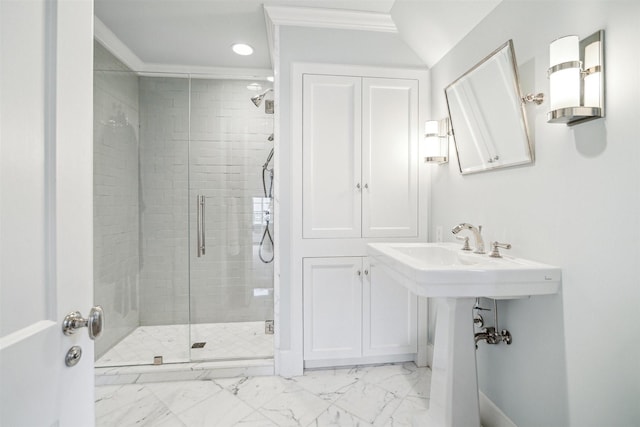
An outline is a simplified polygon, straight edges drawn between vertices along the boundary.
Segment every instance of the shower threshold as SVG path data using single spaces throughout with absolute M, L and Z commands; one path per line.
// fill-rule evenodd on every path
M 146 365 L 111 367 L 95 367 L 95 385 L 111 385 L 176 381 L 201 380 L 207 380 L 221 378 L 229 378 L 247 376 L 267 376 L 274 375 L 274 362 L 272 358 L 267 359 L 258 359 L 176 363 L 168 363 L 161 365 Z
M 273 335 L 265 334 L 265 321 L 247 322 L 143 326 L 137 328 L 97 360 L 95 364 L 97 374 L 126 372 L 132 374 L 158 373 L 161 367 L 163 372 L 192 371 L 202 365 L 209 367 L 228 369 L 242 368 L 243 366 L 264 368 L 268 364 L 273 371 Z M 203 347 L 197 343 L 207 343 Z

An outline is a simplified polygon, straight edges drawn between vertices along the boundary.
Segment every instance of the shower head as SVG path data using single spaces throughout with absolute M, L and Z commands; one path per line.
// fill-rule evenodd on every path
M 259 107 L 261 104 L 265 96 L 268 92 L 273 91 L 273 89 L 269 88 L 261 94 L 255 96 L 251 98 L 251 100 L 256 107 Z

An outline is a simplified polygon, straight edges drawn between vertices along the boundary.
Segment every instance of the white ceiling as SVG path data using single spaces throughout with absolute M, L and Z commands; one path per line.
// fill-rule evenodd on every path
M 355 10 L 391 14 L 401 37 L 429 67 L 433 65 L 502 0 L 363 0 L 132 0 L 95 0 L 95 14 L 139 59 L 148 64 L 167 64 L 200 67 L 219 67 L 264 69 L 271 68 L 264 15 L 263 5 L 273 5 Z M 254 55 L 243 57 L 232 53 L 230 45 L 240 42 L 246 43 L 254 47 Z

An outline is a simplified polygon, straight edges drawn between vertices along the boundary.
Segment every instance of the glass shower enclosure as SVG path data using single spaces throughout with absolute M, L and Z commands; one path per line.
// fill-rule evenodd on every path
M 197 78 L 187 75 L 135 74 L 96 42 L 94 85 L 94 274 L 95 303 L 104 306 L 107 321 L 104 336 L 96 342 L 96 367 L 174 363 L 208 360 L 263 359 L 273 357 L 273 336 L 269 332 L 269 323 L 273 318 L 273 264 L 260 259 L 270 260 L 273 250 L 271 241 L 261 239 L 270 225 L 271 199 L 266 190 L 270 183 L 263 181 L 265 162 L 273 147 L 273 116 L 256 107 L 250 100 L 258 91 L 267 89 L 269 82 L 226 79 Z

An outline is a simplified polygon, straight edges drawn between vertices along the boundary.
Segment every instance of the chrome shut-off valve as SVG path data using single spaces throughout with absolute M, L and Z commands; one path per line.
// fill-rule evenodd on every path
M 482 329 L 481 331 L 474 334 L 474 339 L 476 350 L 478 347 L 478 341 L 484 341 L 488 344 L 499 344 L 501 341 L 508 345 L 512 344 L 512 337 L 509 331 L 505 329 L 503 329 L 498 332 L 498 322 L 497 303 L 495 299 L 493 309 L 482 308 L 479 304 L 479 298 L 477 298 L 474 308 L 476 312 L 474 316 L 474 326 L 481 328 L 484 326 L 484 320 L 478 311 L 494 311 L 494 326 L 490 326 Z

